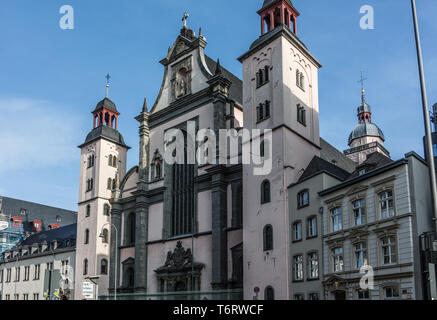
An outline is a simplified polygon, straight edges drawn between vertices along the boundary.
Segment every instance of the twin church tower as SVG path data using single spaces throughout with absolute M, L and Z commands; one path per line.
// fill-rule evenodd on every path
M 87 280 L 98 283 L 99 295 L 127 294 L 134 293 L 148 295 L 194 292 L 226 292 L 234 298 L 252 299 L 255 294 L 260 299 L 290 299 L 291 273 L 289 207 L 287 193 L 288 186 L 297 182 L 313 158 L 320 155 L 318 73 L 321 65 L 298 37 L 298 18 L 300 14 L 290 0 L 265 0 L 258 13 L 261 19 L 261 35 L 238 60 L 243 64 L 243 81 L 205 54 L 206 40 L 201 31 L 197 34 L 187 27 L 185 14 L 184 25 L 166 57 L 160 61 L 165 70 L 158 98 L 149 111 L 145 102 L 138 119 L 140 126 L 140 148 L 138 165 L 126 171 L 126 162 L 128 147 L 117 128 L 119 113 L 114 103 L 106 97 L 97 106 L 93 113 L 93 129 L 81 146 L 81 160 L 76 268 L 76 299 L 82 299 L 82 283 Z M 168 165 L 162 158 L 168 145 L 164 139 L 165 133 L 172 128 L 187 132 L 187 121 L 194 121 L 197 130 L 206 129 L 272 129 L 271 145 L 266 146 L 261 136 L 262 154 L 272 160 L 272 171 L 267 175 L 255 176 L 252 165 Z M 371 122 L 371 113 L 363 95 L 363 103 L 359 110 L 359 125 L 350 136 L 348 156 L 358 163 L 366 150 L 377 148 L 385 153 L 383 133 Z M 195 298 L 214 298 L 206 295 Z

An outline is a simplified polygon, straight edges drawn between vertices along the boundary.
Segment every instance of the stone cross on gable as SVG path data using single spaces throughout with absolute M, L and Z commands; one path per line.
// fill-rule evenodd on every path
M 184 24 L 184 28 L 187 28 L 187 20 L 189 17 L 189 15 L 186 11 L 183 16 L 182 20 Z

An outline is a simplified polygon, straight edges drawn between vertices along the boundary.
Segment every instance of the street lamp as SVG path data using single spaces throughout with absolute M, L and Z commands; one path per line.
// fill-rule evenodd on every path
M 117 274 L 118 254 L 117 256 L 118 248 L 118 231 L 116 227 L 113 223 L 105 223 L 107 224 L 103 225 L 100 236 L 98 237 L 103 238 L 105 237 L 104 232 L 104 227 L 107 225 L 111 225 L 115 230 L 115 282 L 114 287 L 115 291 L 114 296 L 114 300 L 117 300 Z

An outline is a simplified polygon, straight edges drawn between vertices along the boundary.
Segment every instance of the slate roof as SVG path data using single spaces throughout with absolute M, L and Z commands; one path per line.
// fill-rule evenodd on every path
M 24 232 L 34 233 L 32 222 L 36 219 L 42 223 L 42 230 L 48 230 L 48 226 L 52 224 L 56 224 L 62 227 L 73 224 L 77 222 L 77 212 L 67 210 L 48 206 L 30 202 L 6 197 L 2 197 L 2 214 L 13 217 L 18 217 L 22 218 Z M 25 209 L 25 215 L 21 214 L 22 209 Z
M 263 6 L 262 9 L 263 9 L 269 6 L 278 0 L 264 0 Z M 292 2 L 290 0 L 286 0 L 289 4 L 293 6 Z
M 220 65 L 222 73 L 223 76 L 227 79 L 232 82 L 232 84 L 229 90 L 230 98 L 242 105 L 243 85 L 243 83 L 241 79 L 240 79 L 221 65 Z M 208 69 L 213 73 L 215 72 L 217 64 L 213 59 L 206 55 L 205 54 L 205 58 Z
M 350 173 L 354 172 L 356 168 L 357 164 L 346 156 L 341 152 L 325 140 L 320 137 L 321 158 L 331 163 L 335 163 L 337 166 Z
M 301 177 L 300 176 L 299 183 L 309 178 L 318 173 L 322 173 L 323 172 L 328 173 L 336 177 L 342 181 L 346 180 L 350 175 L 350 173 L 335 165 L 319 157 L 315 156 L 305 170 L 305 171 Z
M 117 130 L 105 125 L 101 126 L 97 127 L 90 132 L 86 138 L 86 139 L 83 145 L 79 146 L 80 147 L 81 147 L 89 143 L 102 137 L 107 139 L 122 146 L 130 148 L 125 144 L 122 134 Z
M 356 126 L 352 132 L 349 137 L 349 146 L 353 140 L 363 137 L 370 136 L 374 137 L 378 137 L 385 141 L 385 137 L 382 131 L 376 124 L 372 123 L 361 123 Z
M 368 155 L 366 160 L 358 166 L 357 166 L 355 171 L 351 174 L 348 180 L 358 177 L 361 170 L 365 169 L 367 173 L 371 171 L 375 170 L 389 164 L 393 163 L 394 161 L 379 152 L 375 152 L 373 153 Z
M 106 107 L 106 108 L 115 112 L 118 112 L 116 106 L 114 102 L 109 99 L 110 98 L 105 97 L 104 99 L 97 103 L 96 108 L 94 111 L 96 111 L 102 108 L 102 107 Z
M 76 240 L 77 228 L 77 224 L 73 224 L 64 227 L 52 230 L 36 233 L 32 235 L 25 240 L 21 242 L 19 246 L 30 246 L 47 242 L 48 243 L 55 240 L 59 241 L 58 245 L 58 249 L 70 247 L 75 247 L 75 241 L 71 241 L 68 243 L 64 240 Z

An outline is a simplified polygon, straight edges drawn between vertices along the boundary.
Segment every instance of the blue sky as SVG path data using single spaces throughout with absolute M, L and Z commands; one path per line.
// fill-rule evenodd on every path
M 130 146 L 128 166 L 134 166 L 138 160 L 138 127 L 134 117 L 139 114 L 145 96 L 151 106 L 156 99 L 162 80 L 163 68 L 158 62 L 164 57 L 176 38 L 182 25 L 181 18 L 185 11 L 190 13 L 189 26 L 197 32 L 200 26 L 208 41 L 207 54 L 215 59 L 219 57 L 224 66 L 241 77 L 241 64 L 236 60 L 260 34 L 260 20 L 256 12 L 262 6 L 262 0 L 216 1 L 194 0 L 127 1 L 105 0 L 50 0 L 42 1 L 20 0 L 2 0 L 0 6 L 0 195 L 76 210 L 77 206 L 80 153 L 78 147 L 92 127 L 92 118 L 90 113 L 105 93 L 105 76 L 108 72 L 113 76 L 109 95 L 121 113 L 119 128 Z M 373 120 L 385 133 L 387 147 L 395 160 L 411 150 L 423 154 L 422 137 L 424 133 L 410 4 L 410 0 L 293 0 L 294 5 L 301 13 L 298 22 L 298 36 L 323 64 L 319 78 L 321 136 L 341 150 L 347 149 L 347 139 L 356 122 L 356 108 L 360 102 L 360 69 L 365 68 L 367 100 L 373 109 Z M 437 1 L 417 0 L 430 106 L 437 101 L 437 42 L 435 42 Z M 360 9 L 364 5 L 373 5 L 375 12 L 375 30 L 360 30 Z M 75 30 L 59 29 L 60 7 L 67 4 L 74 8 Z

